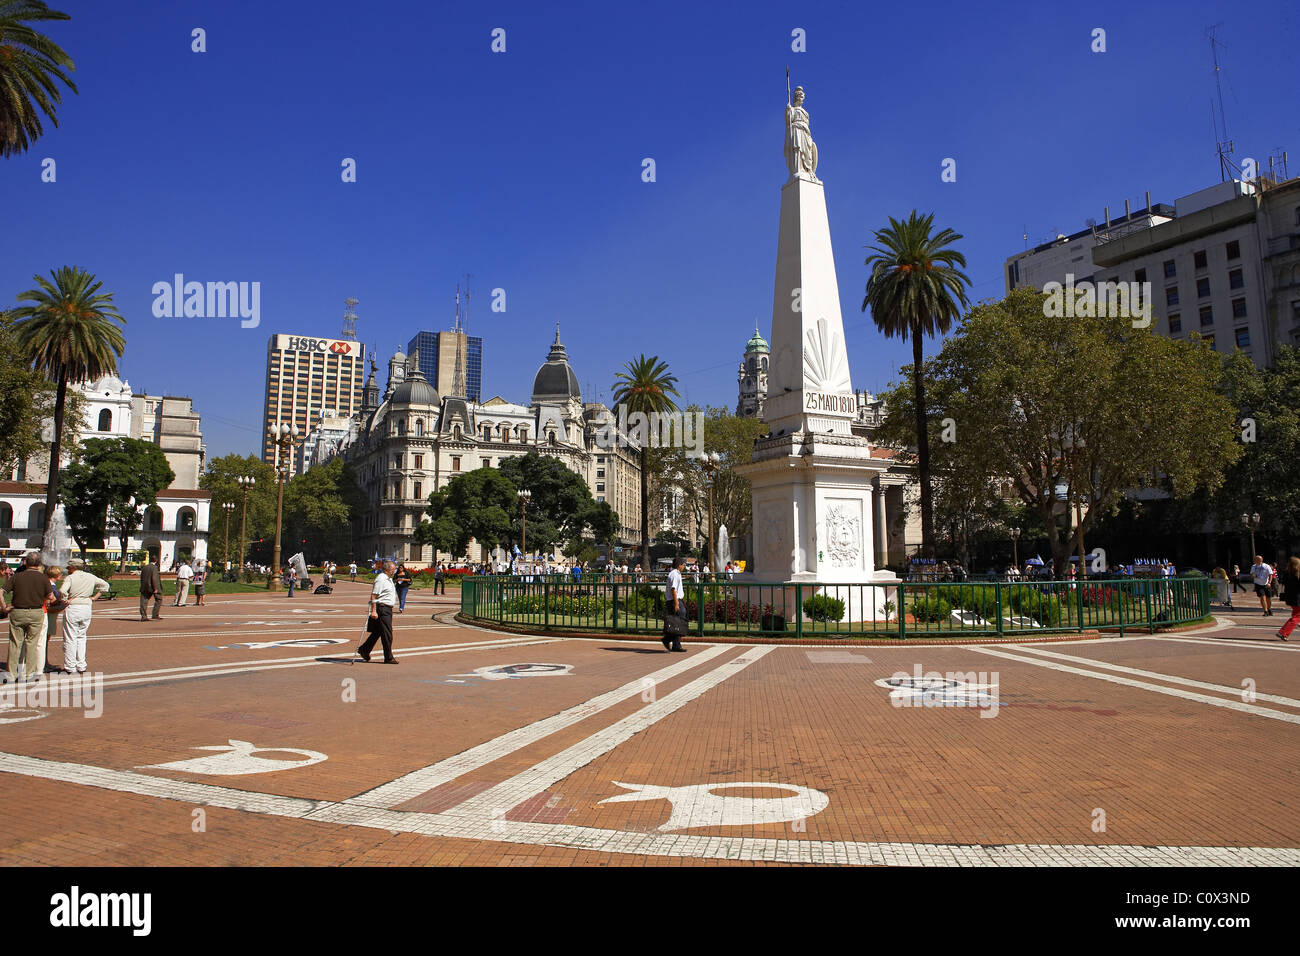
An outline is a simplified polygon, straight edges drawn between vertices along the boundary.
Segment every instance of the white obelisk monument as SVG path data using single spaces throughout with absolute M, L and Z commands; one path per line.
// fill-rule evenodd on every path
M 823 185 L 816 175 L 818 152 L 811 136 L 802 87 L 795 90 L 786 110 L 785 159 L 790 176 L 782 191 L 771 335 L 772 356 L 764 414 L 771 435 L 755 444 L 752 462 L 739 469 L 753 484 L 754 581 L 853 583 L 898 580 L 891 572 L 877 573 L 874 568 L 872 522 L 872 479 L 888 465 L 871 456 L 868 441 L 852 434 L 850 426 L 856 412 L 856 396 L 852 388 Z M 849 588 L 838 592 L 848 606 L 846 620 L 884 618 L 877 605 L 888 597 L 882 589 L 850 589 L 855 598 L 848 600 Z

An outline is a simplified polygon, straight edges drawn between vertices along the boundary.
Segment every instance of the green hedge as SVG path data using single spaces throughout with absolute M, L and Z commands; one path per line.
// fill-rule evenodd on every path
M 837 622 L 843 619 L 845 611 L 845 601 L 822 594 L 816 594 L 803 601 L 803 611 L 806 618 L 818 622 L 832 621 Z
M 609 614 L 611 603 L 607 598 L 592 596 L 573 596 L 565 594 L 550 594 L 545 600 L 541 594 L 524 594 L 505 600 L 502 604 L 502 611 L 508 615 L 533 615 L 540 616 L 546 613 L 579 617 L 595 617 L 602 618 Z
M 940 595 L 932 594 L 927 594 L 916 599 L 911 606 L 911 614 L 917 621 L 942 623 L 950 620 L 952 605 Z

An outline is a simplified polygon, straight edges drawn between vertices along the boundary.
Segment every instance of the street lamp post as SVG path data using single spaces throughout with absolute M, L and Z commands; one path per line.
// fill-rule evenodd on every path
M 230 517 L 235 507 L 234 502 L 224 502 L 221 507 L 225 513 L 224 556 L 228 559 L 229 555 L 229 527 Z
M 704 484 L 708 493 L 708 543 L 707 554 L 708 566 L 712 572 L 716 573 L 714 526 L 713 519 L 713 490 L 717 472 L 719 471 L 722 459 L 721 455 L 715 452 L 710 452 L 703 455 L 701 461 L 701 467 L 707 476 Z
M 247 508 L 247 496 L 255 482 L 255 477 L 245 475 L 236 477 L 236 481 L 242 489 L 243 499 L 241 514 L 239 559 L 235 567 L 239 569 L 243 568 L 246 553 L 245 548 L 245 540 Z
M 1017 528 L 1012 528 L 1010 534 L 1013 544 L 1013 567 L 1018 568 L 1019 564 L 1018 559 L 1018 540 L 1021 534 L 1021 529 Z
M 1241 514 L 1241 519 L 1244 526 L 1250 533 L 1251 541 L 1251 561 L 1256 553 L 1256 533 L 1261 525 L 1261 517 L 1257 512 L 1249 515 L 1245 514 Z
M 521 550 L 525 558 L 527 557 L 526 538 L 526 507 L 531 498 L 531 491 L 526 489 L 522 489 L 516 492 L 521 506 Z
M 272 424 L 268 430 L 272 442 L 278 449 L 276 470 L 278 478 L 275 532 L 272 563 L 266 586 L 268 590 L 275 589 L 280 567 L 281 553 L 282 512 L 284 482 L 289 470 L 289 454 L 294 445 L 300 443 L 299 431 L 296 425 L 284 424 Z

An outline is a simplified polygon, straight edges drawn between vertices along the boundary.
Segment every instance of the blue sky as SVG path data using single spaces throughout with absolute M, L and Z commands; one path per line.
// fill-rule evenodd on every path
M 1238 155 L 1262 158 L 1281 146 L 1300 164 L 1294 69 L 1300 14 L 1284 3 L 1261 15 L 1231 3 L 811 3 L 500 4 L 278 0 L 56 0 L 74 19 L 48 31 L 76 60 L 79 95 L 68 94 L 52 128 L 27 155 L 0 162 L 0 299 L 12 303 L 35 275 L 71 263 L 97 273 L 129 322 L 121 372 L 137 390 L 193 396 L 211 456 L 259 448 L 267 337 L 276 332 L 336 337 L 346 296 L 359 298 L 359 336 L 385 359 L 417 330 L 449 327 L 456 282 L 474 275 L 470 333 L 484 336 L 484 394 L 525 401 L 558 323 L 586 396 L 607 398 L 615 370 L 641 351 L 666 358 L 691 402 L 735 405 L 735 368 L 755 320 L 768 336 L 779 207 L 786 66 L 805 91 L 826 192 L 854 384 L 877 391 L 896 379 L 910 348 L 879 336 L 861 311 L 865 249 L 875 229 L 917 207 L 962 234 L 975 299 L 1002 295 L 1002 260 L 1030 245 L 1144 196 L 1166 202 L 1218 181 L 1210 105 L 1214 86 L 1205 28 L 1220 22 L 1225 110 Z M 243 330 L 236 319 L 154 318 L 152 286 L 178 272 L 193 280 L 261 282 L 261 327 Z M 340 181 L 344 157 L 357 160 L 357 183 Z M 940 182 L 941 162 L 957 159 L 957 182 Z M 506 290 L 506 313 L 488 311 L 494 288 Z M 190 51 L 194 27 L 206 30 L 207 53 Z M 491 52 L 492 29 L 506 30 L 506 53 Z M 56 160 L 57 182 L 41 182 L 43 158 Z M 793 29 L 806 30 L 807 53 L 791 51 Z M 655 159 L 657 182 L 641 181 L 643 158 Z M 1096 27 L 1106 30 L 1106 53 L 1089 49 Z

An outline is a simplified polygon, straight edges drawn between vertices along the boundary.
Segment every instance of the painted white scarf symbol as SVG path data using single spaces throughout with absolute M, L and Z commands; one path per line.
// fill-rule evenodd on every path
M 713 826 L 738 826 L 787 822 L 805 819 L 822 811 L 829 804 L 829 797 L 823 792 L 810 788 L 779 784 L 741 782 L 675 787 L 625 784 L 614 780 L 615 785 L 634 792 L 607 798 L 599 803 L 630 802 L 665 799 L 672 803 L 672 813 L 668 821 L 658 828 L 662 832 L 683 829 Z M 776 789 L 794 792 L 795 796 L 774 798 L 717 796 L 711 791 L 729 789 Z
M 231 739 L 230 744 L 191 748 L 197 750 L 218 751 L 218 754 L 147 766 L 139 769 L 167 769 L 207 775 L 242 775 L 278 771 L 311 765 L 328 759 L 324 754 L 304 749 L 273 747 L 258 747 L 251 743 Z M 293 753 L 302 755 L 307 759 L 299 760 L 281 760 L 256 757 L 259 752 Z

